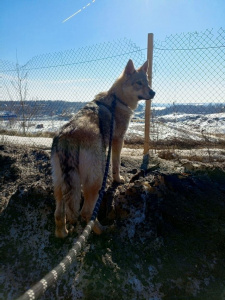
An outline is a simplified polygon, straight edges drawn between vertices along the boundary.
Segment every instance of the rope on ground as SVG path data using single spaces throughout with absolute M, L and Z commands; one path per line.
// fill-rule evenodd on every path
M 99 192 L 99 196 L 94 209 L 91 219 L 86 226 L 84 230 L 67 255 L 55 268 L 46 275 L 30 289 L 26 291 L 23 295 L 16 300 L 33 300 L 37 299 L 44 294 L 46 290 L 52 286 L 68 269 L 79 253 L 86 241 L 90 234 L 92 230 L 103 198 L 106 185 L 106 182 L 108 174 L 111 154 L 111 150 L 113 131 L 114 118 L 114 114 L 116 102 L 116 98 L 114 95 L 114 99 L 112 103 L 112 115 L 111 119 L 110 128 L 109 145 L 107 158 L 103 180 L 102 186 Z
M 30 289 L 26 292 L 20 297 L 16 300 L 33 300 L 37 299 L 42 295 L 44 294 L 46 290 L 50 287 L 67 271 L 69 266 L 70 266 L 77 256 L 85 243 L 86 240 L 90 234 L 92 229 L 94 225 L 94 221 L 92 219 L 87 225 L 82 233 L 72 248 L 68 253 L 66 257 L 51 271 L 38 282 Z

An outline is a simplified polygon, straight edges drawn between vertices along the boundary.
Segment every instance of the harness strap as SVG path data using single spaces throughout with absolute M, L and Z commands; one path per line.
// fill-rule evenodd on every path
M 128 105 L 119 98 L 115 96 L 116 100 L 122 104 L 127 107 L 130 107 Z
M 129 107 L 129 106 L 114 94 L 112 94 L 113 98 L 114 98 L 112 104 L 112 106 L 111 106 L 108 104 L 99 100 L 95 100 L 95 102 L 97 105 L 101 105 L 106 107 L 108 110 L 112 112 L 114 108 L 113 107 L 113 102 L 116 101 L 127 107 Z
M 99 192 L 99 196 L 92 214 L 91 220 L 95 220 L 97 216 L 102 200 L 105 192 L 106 182 L 108 174 L 110 161 L 112 144 L 113 133 L 114 117 L 116 102 L 116 97 L 114 97 L 114 99 L 112 103 L 111 111 L 112 113 L 110 127 L 110 131 L 109 142 L 107 158 L 104 174 L 103 179 L 102 186 Z

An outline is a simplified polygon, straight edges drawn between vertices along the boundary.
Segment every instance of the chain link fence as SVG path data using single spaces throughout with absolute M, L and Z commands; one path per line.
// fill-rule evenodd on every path
M 217 31 L 209 30 L 199 33 L 198 32 L 186 33 L 168 36 L 164 41 L 155 40 L 154 45 L 154 53 L 153 84 L 157 94 L 155 106 L 152 110 L 152 126 L 151 130 L 152 140 L 151 147 L 160 150 L 163 157 L 172 158 L 183 149 L 189 149 L 188 154 L 201 160 L 206 158 L 209 159 L 211 154 L 216 151 L 221 152 L 223 157 L 214 156 L 214 159 L 224 159 L 224 151 L 217 150 L 225 148 L 225 30 L 221 28 Z M 183 154 L 185 157 L 185 150 Z
M 23 66 L 3 61 L 1 63 L 2 89 L 2 93 L 0 105 L 0 131 L 2 139 L 13 141 L 17 143 L 21 141 L 38 145 L 44 144 L 50 146 L 51 140 L 43 139 L 43 137 L 50 137 L 82 107 L 89 101 L 93 100 L 95 95 L 101 92 L 109 89 L 115 80 L 122 72 L 128 60 L 132 58 L 137 67 L 143 64 L 146 58 L 146 49 L 142 50 L 134 43 L 127 39 L 116 41 L 84 48 L 57 53 L 52 53 L 34 57 Z M 132 126 L 127 136 L 127 141 L 131 140 L 135 135 L 135 131 Z M 17 136 L 27 137 L 22 139 Z
M 34 57 L 23 66 L 16 63 L 1 61 L 1 80 L 0 123 L 0 139 L 4 142 L 25 143 L 50 147 L 52 136 L 75 113 L 87 102 L 93 99 L 95 95 L 110 88 L 115 79 L 120 75 L 130 57 L 134 61 L 135 67 L 140 67 L 147 58 L 147 49 L 142 49 L 128 39 L 124 39 L 113 42 L 63 52 L 46 54 Z M 156 96 L 153 101 L 151 111 L 150 148 L 164 156 L 168 154 L 172 157 L 182 149 L 193 151 L 193 149 L 200 149 L 199 154 L 206 151 L 208 156 L 212 149 L 225 149 L 225 62 L 225 30 L 221 28 L 217 31 L 212 29 L 201 32 L 186 33 L 168 36 L 164 41 L 154 40 L 153 69 L 153 88 L 156 92 Z M 131 147 L 142 148 L 144 140 L 144 116 L 145 104 L 142 100 L 135 113 L 126 136 L 125 144 Z

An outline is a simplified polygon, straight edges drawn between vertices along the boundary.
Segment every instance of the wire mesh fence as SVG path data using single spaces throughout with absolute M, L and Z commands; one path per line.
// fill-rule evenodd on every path
M 152 146 L 158 149 L 200 149 L 199 154 L 204 153 L 204 147 L 209 155 L 209 148 L 224 148 L 225 144 L 224 134 L 225 130 L 225 31 L 221 27 L 218 31 L 208 30 L 200 33 L 196 32 L 169 36 L 163 41 L 155 41 L 154 46 L 154 61 L 153 78 L 154 88 L 157 94 L 155 106 L 152 111 Z
M 84 48 L 57 53 L 41 55 L 33 58 L 23 66 L 2 61 L 1 73 L 2 75 L 2 99 L 0 108 L 1 114 L 0 127 L 2 138 L 18 142 L 22 139 L 15 135 L 23 136 L 22 142 L 48 145 L 52 142 L 40 137 L 50 137 L 75 113 L 87 102 L 93 100 L 95 95 L 100 92 L 108 90 L 116 79 L 122 72 L 129 58 L 132 58 L 136 66 L 142 65 L 146 58 L 146 50 L 141 50 L 136 44 L 129 40 L 124 39 L 115 42 L 102 44 Z M 131 129 L 127 136 L 127 140 L 136 134 Z M 11 138 L 7 137 L 8 134 L 14 135 Z M 37 137 L 35 140 L 29 137 Z
M 114 81 L 120 74 L 130 57 L 138 68 L 147 58 L 147 49 L 142 49 L 128 39 L 124 39 L 113 42 L 63 52 L 46 54 L 34 57 L 22 66 L 17 63 L 1 61 L 1 76 L 0 127 L 1 140 L 4 142 L 25 143 L 50 147 L 52 135 L 75 113 L 98 93 L 109 89 Z M 168 36 L 164 41 L 154 40 L 153 69 L 153 87 L 157 94 L 152 104 L 151 117 L 150 143 L 149 147 L 156 151 L 160 150 L 191 149 L 207 149 L 225 148 L 225 77 L 224 73 L 225 65 L 225 31 L 221 27 L 218 31 L 210 30 L 201 33 L 195 32 Z M 142 101 L 136 110 L 125 139 L 126 144 L 135 147 L 142 147 L 144 135 L 144 115 L 145 103 Z

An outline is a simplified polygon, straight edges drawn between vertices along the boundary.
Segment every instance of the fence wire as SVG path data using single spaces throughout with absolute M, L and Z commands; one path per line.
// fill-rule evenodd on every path
M 200 148 L 199 154 L 203 157 L 204 147 L 208 152 L 209 148 L 224 148 L 225 144 L 224 134 L 225 128 L 225 31 L 221 27 L 216 33 L 213 29 L 200 33 L 196 32 L 173 35 L 169 36 L 163 41 L 156 40 L 154 44 L 154 64 L 153 75 L 154 88 L 157 92 L 156 107 L 153 107 L 152 114 L 152 144 L 154 148 L 161 149 L 187 149 Z
M 4 141 L 10 140 L 16 143 L 32 143 L 38 145 L 42 144 L 50 146 L 52 139 L 43 139 L 43 137 L 52 137 L 54 133 L 78 111 L 85 103 L 94 99 L 94 96 L 100 92 L 108 90 L 116 79 L 122 72 L 128 60 L 132 58 L 137 68 L 141 66 L 146 59 L 146 49 L 142 50 L 134 43 L 128 39 L 124 39 L 113 42 L 57 53 L 52 53 L 34 57 L 22 66 L 8 62 L 1 61 L 2 87 L 2 93 L 0 105 L 0 133 Z M 126 140 L 130 140 L 136 135 L 131 128 Z M 8 137 L 9 133 L 12 137 Z
M 138 68 L 146 59 L 147 49 L 142 49 L 128 39 L 116 41 L 68 51 L 46 54 L 34 57 L 22 66 L 17 63 L 1 61 L 1 76 L 0 127 L 1 141 L 17 143 L 50 146 L 52 135 L 66 122 L 87 102 L 92 100 L 95 95 L 110 88 L 112 84 L 122 71 L 128 61 L 131 57 Z M 225 147 L 225 77 L 224 73 L 225 65 L 225 31 L 221 27 L 218 31 L 208 30 L 200 33 L 196 32 L 179 34 L 169 36 L 163 41 L 158 41 L 155 36 L 154 46 L 153 69 L 153 87 L 157 94 L 152 105 L 150 143 L 149 147 L 157 151 L 174 151 L 180 149 L 201 149 L 200 154 L 209 149 L 220 149 Z M 144 102 L 142 101 L 136 110 L 125 139 L 127 146 L 142 147 L 144 138 Z

